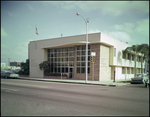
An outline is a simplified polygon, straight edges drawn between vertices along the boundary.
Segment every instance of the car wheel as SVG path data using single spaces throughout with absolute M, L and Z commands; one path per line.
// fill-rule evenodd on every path
M 7 79 L 7 76 L 5 76 L 5 79 Z

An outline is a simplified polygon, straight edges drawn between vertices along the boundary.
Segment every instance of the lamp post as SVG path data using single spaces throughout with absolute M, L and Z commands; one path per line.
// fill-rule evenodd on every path
M 88 73 L 87 66 L 88 62 L 87 64 L 88 58 L 88 25 L 89 21 L 84 18 L 83 16 L 78 13 L 75 14 L 78 16 L 80 15 L 84 20 L 86 24 L 86 84 L 87 82 L 88 78 L 87 71 Z

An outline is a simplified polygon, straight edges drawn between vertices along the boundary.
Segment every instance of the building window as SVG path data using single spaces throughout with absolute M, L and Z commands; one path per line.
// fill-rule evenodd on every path
M 122 74 L 125 74 L 125 69 L 126 68 L 122 67 Z
M 80 73 L 80 67 L 77 67 L 77 71 L 76 69 L 77 73 Z
M 130 60 L 130 53 L 127 53 L 127 59 Z
M 126 59 L 126 54 L 123 50 L 122 52 L 122 58 L 125 59 Z
M 134 61 L 135 58 L 133 57 L 135 57 L 132 53 L 132 60 Z
M 131 74 L 134 74 L 134 68 L 131 68 Z
M 141 57 L 137 56 L 137 62 L 140 62 L 140 58 Z
M 50 72 L 54 72 L 59 73 L 63 72 L 64 73 L 68 73 L 68 67 L 70 66 L 74 66 L 74 47 L 65 47 L 67 48 L 62 48 L 48 49 L 47 54 L 48 54 L 48 58 L 47 60 L 49 61 L 50 65 Z
M 85 67 L 81 67 L 81 73 L 85 73 Z
M 114 48 L 114 57 L 116 57 L 116 48 Z
M 138 68 L 138 73 L 141 73 L 141 68 Z
M 136 68 L 136 73 L 139 73 L 139 68 Z
M 142 57 L 139 57 L 139 62 L 142 62 Z
M 85 73 L 86 71 L 86 46 L 84 45 L 80 45 L 82 46 L 77 46 L 77 55 L 76 53 L 77 56 L 76 61 L 77 59 L 76 66 L 77 66 L 76 71 L 78 73 Z M 88 73 L 90 73 L 90 45 L 88 45 Z
M 127 74 L 130 74 L 130 68 L 127 67 Z

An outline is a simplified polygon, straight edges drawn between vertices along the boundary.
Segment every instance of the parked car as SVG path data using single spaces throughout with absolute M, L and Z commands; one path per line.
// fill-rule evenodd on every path
M 15 74 L 13 71 L 7 70 L 1 70 L 1 78 L 7 78 L 5 79 L 10 78 L 15 78 L 19 77 L 19 74 Z
M 132 78 L 131 79 L 131 84 L 134 83 L 139 83 L 143 84 L 144 82 L 144 85 L 147 78 L 148 78 L 147 74 L 136 74 L 136 77 Z
M 12 69 L 8 70 L 11 71 L 15 73 L 15 74 L 19 74 L 17 73 L 21 70 L 19 69 Z

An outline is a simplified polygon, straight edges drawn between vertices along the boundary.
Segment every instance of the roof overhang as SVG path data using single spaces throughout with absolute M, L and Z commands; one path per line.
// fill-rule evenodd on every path
M 86 42 L 85 41 L 81 41 L 76 43 L 65 44 L 57 46 L 54 46 L 42 47 L 42 49 L 46 49 L 53 48 L 57 48 L 70 47 L 80 45 L 86 45 Z M 114 46 L 103 42 L 88 42 L 89 45 L 94 44 L 99 44 L 97 43 L 105 45 L 112 47 Z

